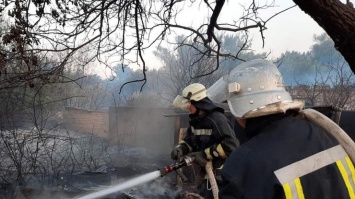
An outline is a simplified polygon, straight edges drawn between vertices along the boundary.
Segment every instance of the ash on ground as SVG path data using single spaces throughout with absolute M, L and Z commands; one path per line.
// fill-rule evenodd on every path
M 43 184 L 43 178 L 35 175 L 29 177 L 25 186 L 17 186 L 13 191 L 15 193 L 6 195 L 2 198 L 15 199 L 65 199 L 74 198 L 94 192 L 118 184 L 123 183 L 127 180 L 155 171 L 173 163 L 169 156 L 165 154 L 157 154 L 149 152 L 145 149 L 134 148 L 134 149 L 125 148 L 120 151 L 120 155 L 111 154 L 118 158 L 112 162 L 118 166 L 112 166 L 104 165 L 94 171 L 79 171 L 59 173 L 58 179 L 46 179 L 47 182 L 51 181 L 51 183 Z M 138 186 L 130 188 L 119 193 L 112 194 L 102 197 L 102 199 L 123 199 L 127 198 L 132 199 L 173 199 L 182 198 L 185 192 L 181 187 L 177 185 L 177 173 L 170 173 L 165 176 Z

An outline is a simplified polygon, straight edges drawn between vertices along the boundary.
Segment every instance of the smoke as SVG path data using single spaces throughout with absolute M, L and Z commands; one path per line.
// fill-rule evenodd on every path
M 181 198 L 182 189 L 180 186 L 174 186 L 172 182 L 170 181 L 176 176 L 173 174 L 167 174 L 169 175 L 162 178 L 158 178 L 152 182 L 144 184 L 138 187 L 133 188 L 126 192 L 134 198 L 139 199 L 170 199 Z
M 30 188 L 25 188 L 21 190 L 20 191 L 20 187 L 16 187 L 14 197 L 12 198 L 20 199 L 24 198 L 31 199 L 35 199 L 33 198 L 40 199 L 49 199 L 47 198 L 54 199 L 69 199 L 73 198 L 73 194 L 75 194 L 76 193 L 70 192 L 66 192 L 62 190 L 61 191 L 57 190 L 56 191 L 52 189 L 43 188 L 42 190 Z

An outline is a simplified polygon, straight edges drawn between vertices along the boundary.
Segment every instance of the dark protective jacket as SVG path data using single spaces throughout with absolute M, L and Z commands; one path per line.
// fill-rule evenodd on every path
M 284 114 L 277 114 L 270 116 L 265 116 L 247 120 L 246 132 L 250 140 L 239 147 L 232 153 L 225 163 L 221 173 L 223 181 L 220 187 L 219 198 L 222 199 L 290 199 L 313 199 L 317 198 L 328 199 L 333 199 L 337 198 L 346 199 L 355 197 L 354 174 L 354 167 L 347 155 L 337 142 L 319 127 L 298 116 L 297 112 L 289 111 Z
M 190 125 L 187 130 L 186 135 L 182 142 L 179 144 L 184 146 L 189 149 L 185 153 L 185 154 L 189 152 L 204 151 L 208 159 L 212 159 L 213 167 L 218 168 L 222 165 L 224 161 L 239 144 L 238 140 L 236 139 L 235 134 L 228 121 L 226 117 L 222 108 L 216 106 L 211 102 L 207 99 L 199 102 L 196 107 L 203 110 L 205 114 L 201 115 L 193 114 L 189 115 L 190 119 Z

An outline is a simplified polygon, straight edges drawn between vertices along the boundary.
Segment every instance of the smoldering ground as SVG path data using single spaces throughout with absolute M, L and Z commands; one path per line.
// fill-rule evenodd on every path
M 122 182 L 128 179 L 151 172 L 173 163 L 169 154 L 175 143 L 175 117 L 167 117 L 163 115 L 172 115 L 171 109 L 119 107 L 116 116 L 110 115 L 110 121 L 116 125 L 106 138 L 98 137 L 93 133 L 83 133 L 61 127 L 41 130 L 34 128 L 1 130 L 0 159 L 0 183 L 3 189 L 0 193 L 0 198 L 8 199 L 39 198 L 50 198 L 65 199 L 87 193 Z M 122 196 L 136 198 L 177 198 L 182 190 L 176 184 L 176 174 L 172 173 L 164 177 L 131 189 L 126 190 L 119 194 L 107 196 L 112 198 Z
M 133 177 L 157 170 L 173 163 L 167 150 L 163 153 L 156 150 L 151 150 L 141 147 L 127 147 L 108 143 L 108 140 L 90 135 L 61 129 L 43 134 L 39 138 L 38 134 L 34 133 L 30 130 L 22 129 L 18 129 L 10 132 L 1 131 L 6 143 L 15 143 L 16 140 L 24 145 L 20 146 L 26 150 L 18 151 L 18 145 L 14 144 L 5 145 L 1 147 L 2 152 L 0 153 L 2 160 L 0 164 L 2 169 L 0 173 L 1 177 L 0 184 L 2 185 L 1 198 L 7 199 L 40 198 L 48 198 L 63 199 L 72 198 L 83 193 L 89 193 L 95 190 L 122 182 Z M 175 186 L 176 174 L 172 174 L 143 185 L 115 194 L 107 196 L 112 198 L 119 197 L 144 198 L 176 198 L 181 190 Z M 25 156 L 25 158 L 21 159 L 12 158 L 14 154 L 17 157 Z M 22 182 L 21 186 L 18 182 L 19 177 L 21 177 Z M 33 158 L 35 153 L 37 156 L 35 161 Z M 21 165 L 21 167 L 16 167 L 16 165 Z M 18 153 L 9 153 L 13 151 Z

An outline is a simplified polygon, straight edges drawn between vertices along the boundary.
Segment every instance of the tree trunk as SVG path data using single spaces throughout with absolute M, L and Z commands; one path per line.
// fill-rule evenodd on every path
M 303 11 L 310 16 L 324 29 L 327 34 L 331 37 L 335 44 L 335 48 L 340 52 L 348 63 L 354 74 L 355 72 L 355 10 L 352 3 L 344 4 L 339 0 L 293 0 L 299 7 Z

